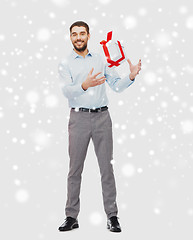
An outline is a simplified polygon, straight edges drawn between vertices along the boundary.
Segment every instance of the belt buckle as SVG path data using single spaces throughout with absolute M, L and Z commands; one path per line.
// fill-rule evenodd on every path
M 90 110 L 89 108 L 89 112 L 96 112 L 96 109 L 95 108 L 91 108 Z
M 102 112 L 102 108 L 100 107 L 98 110 L 98 112 Z

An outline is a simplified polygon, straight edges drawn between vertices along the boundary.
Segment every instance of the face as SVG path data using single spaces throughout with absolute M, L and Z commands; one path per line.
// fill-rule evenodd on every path
M 74 47 L 77 51 L 82 52 L 87 48 L 87 44 L 89 38 L 90 40 L 90 34 L 87 34 L 86 28 L 82 26 L 78 27 L 79 26 L 74 26 L 71 31 L 70 38 L 72 43 Z

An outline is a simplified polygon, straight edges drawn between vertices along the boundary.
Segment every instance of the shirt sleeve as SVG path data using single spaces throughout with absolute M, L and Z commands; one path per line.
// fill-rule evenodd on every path
M 81 85 L 82 85 L 82 83 L 76 84 L 74 83 L 68 66 L 66 62 L 61 61 L 58 66 L 58 70 L 60 82 L 60 86 L 65 97 L 68 97 L 66 98 L 71 99 L 79 96 L 85 93 L 87 91 L 83 89 Z
M 109 68 L 106 63 L 105 66 L 104 74 L 106 78 L 106 80 L 111 89 L 116 92 L 121 92 L 125 89 L 129 87 L 135 80 L 136 79 L 132 80 L 130 79 L 129 75 L 123 78 L 121 78 L 115 70 L 114 68 Z

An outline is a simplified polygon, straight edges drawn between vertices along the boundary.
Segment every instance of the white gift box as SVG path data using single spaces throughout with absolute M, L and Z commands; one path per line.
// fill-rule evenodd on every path
M 120 49 L 118 45 L 118 42 L 112 40 L 108 42 L 107 41 L 106 45 L 108 49 L 110 56 L 111 60 L 116 61 L 120 59 L 121 57 L 122 59 L 122 55 Z M 126 57 L 125 50 L 123 45 L 121 45 L 121 47 L 124 53 L 125 58 L 121 61 L 120 60 L 119 64 L 123 63 L 126 59 Z M 110 62 L 109 65 L 111 65 Z M 115 67 L 117 66 L 112 66 Z
M 129 75 L 130 73 L 130 67 L 128 62 L 127 59 L 125 51 L 124 46 L 118 41 L 111 40 L 112 36 L 112 32 L 109 32 L 107 35 L 107 39 L 109 40 L 103 42 L 102 40 L 101 44 L 103 44 L 103 47 L 104 55 L 106 59 L 107 63 L 107 65 L 110 69 L 114 69 L 121 78 L 123 78 Z M 114 62 L 109 62 L 108 59 L 114 61 Z M 114 63 L 116 62 L 117 60 L 117 63 Z

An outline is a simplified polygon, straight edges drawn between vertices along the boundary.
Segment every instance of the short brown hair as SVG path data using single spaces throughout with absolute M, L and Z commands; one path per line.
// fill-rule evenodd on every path
M 86 28 L 87 34 L 89 34 L 89 28 L 88 24 L 82 21 L 76 21 L 78 22 L 74 22 L 70 27 L 70 34 L 71 32 L 71 31 L 74 26 L 78 26 L 78 27 L 82 26 Z

